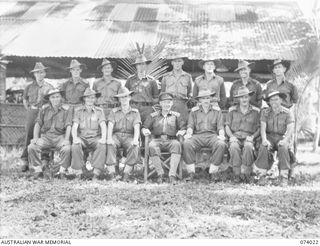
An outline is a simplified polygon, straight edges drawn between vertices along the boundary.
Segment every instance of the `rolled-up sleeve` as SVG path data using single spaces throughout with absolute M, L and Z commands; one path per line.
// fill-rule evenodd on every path
M 36 121 L 36 123 L 38 123 L 40 127 L 42 127 L 44 122 L 44 111 L 45 110 L 41 109 L 38 114 Z
M 224 129 L 224 123 L 223 116 L 221 111 L 218 111 L 217 122 L 217 127 L 218 131 L 222 129 Z
M 137 124 L 141 124 L 141 119 L 140 114 L 141 113 L 137 112 L 134 114 L 133 125 L 134 126 Z
M 103 122 L 103 121 L 106 122 L 106 118 L 103 110 L 96 111 L 98 112 L 98 122 L 99 124 Z
M 67 127 L 72 125 L 72 109 L 71 107 L 67 110 L 66 114 L 68 115 L 66 115 L 65 124 L 65 128 L 67 128 Z
M 188 128 L 194 129 L 195 125 L 194 116 L 195 118 L 195 113 L 193 112 L 192 111 L 189 115 L 187 127 Z

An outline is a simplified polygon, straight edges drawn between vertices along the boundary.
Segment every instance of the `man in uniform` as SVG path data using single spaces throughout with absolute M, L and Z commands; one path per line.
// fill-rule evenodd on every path
M 270 67 L 275 77 L 275 78 L 267 82 L 266 94 L 267 94 L 271 91 L 278 91 L 283 93 L 286 95 L 286 99 L 282 101 L 282 106 L 285 106 L 286 108 L 290 108 L 295 104 L 297 103 L 298 99 L 298 94 L 297 87 L 288 81 L 286 80 L 285 75 L 286 71 L 290 68 L 290 63 L 282 60 L 280 59 L 276 59 Z
M 135 65 L 137 70 L 137 74 L 130 76 L 126 82 L 125 86 L 131 91 L 133 91 L 131 103 L 133 107 L 138 109 L 141 117 L 142 123 L 143 123 L 149 114 L 153 112 L 152 106 L 158 102 L 159 89 L 156 81 L 151 77 L 146 74 L 146 66 L 152 61 L 147 60 L 145 56 L 141 54 L 137 57 L 135 61 L 132 65 Z
M 260 134 L 260 109 L 254 106 L 249 103 L 251 95 L 255 95 L 245 86 L 238 88 L 237 93 L 233 95 L 238 102 L 238 98 L 240 103 L 229 108 L 229 111 L 226 117 L 225 127 L 226 133 L 229 137 L 230 147 L 229 145 L 230 161 L 232 165 L 236 183 L 240 183 L 242 178 L 246 182 L 250 182 L 250 177 L 252 170 L 252 166 L 255 158 L 254 154 L 255 146 L 255 141 Z
M 191 97 L 192 83 L 192 78 L 190 74 L 183 71 L 182 67 L 186 58 L 181 56 L 175 56 L 171 61 L 171 65 L 173 66 L 173 70 L 165 75 L 162 80 L 161 85 L 161 92 L 167 92 L 171 93 L 174 97 L 173 102 L 172 111 L 179 112 L 182 118 L 186 121 L 188 120 L 189 111 L 187 105 L 187 100 Z
M 108 118 L 107 150 L 107 161 L 106 161 L 109 173 L 112 180 L 115 176 L 115 168 L 117 153 L 117 148 L 123 147 L 126 154 L 126 158 L 124 172 L 123 181 L 129 182 L 130 178 L 130 174 L 132 170 L 134 165 L 137 163 L 139 154 L 139 144 L 140 130 L 141 120 L 140 115 L 138 110 L 130 106 L 131 94 L 134 93 L 126 88 L 121 88 L 120 93 L 115 96 L 120 102 L 121 106 L 112 110 Z
M 149 144 L 150 159 L 155 167 L 158 175 L 158 182 L 161 183 L 163 182 L 163 178 L 164 172 L 161 163 L 160 156 L 161 150 L 165 150 L 171 153 L 169 176 L 170 183 L 176 183 L 176 173 L 178 166 L 180 162 L 181 154 L 182 150 L 180 142 L 177 140 L 177 136 L 184 136 L 186 127 L 186 122 L 180 115 L 180 113 L 171 110 L 173 104 L 173 100 L 174 96 L 170 93 L 166 92 L 162 92 L 159 96 L 161 110 L 153 113 L 147 118 L 144 124 L 142 129 L 142 133 L 146 136 L 152 134 L 153 138 Z
M 196 151 L 200 150 L 203 147 L 208 147 L 212 149 L 211 165 L 209 170 L 211 181 L 218 181 L 218 173 L 219 165 L 222 163 L 226 145 L 224 141 L 225 140 L 224 131 L 224 125 L 222 113 L 219 107 L 211 105 L 211 102 L 215 93 L 208 90 L 200 91 L 198 97 L 200 104 L 192 109 L 189 116 L 185 140 L 183 144 L 183 158 L 187 166 L 187 170 L 189 174 L 187 181 L 191 181 L 194 180 Z
M 101 95 L 88 87 L 81 98 L 84 102 L 84 105 L 75 108 L 73 120 L 72 133 L 73 140 L 72 149 L 72 158 L 71 167 L 76 176 L 77 179 L 81 179 L 83 174 L 82 168 L 85 168 L 85 157 L 84 153 L 92 152 L 91 163 L 93 167 L 93 180 L 98 180 L 104 168 L 106 153 L 106 135 L 107 131 L 106 126 L 106 121 L 103 109 L 94 105 L 96 101 L 96 98 Z
M 201 90 L 210 90 L 211 92 L 215 92 L 214 101 L 218 102 L 218 104 L 221 109 L 224 109 L 227 101 L 225 87 L 223 78 L 215 74 L 215 70 L 218 65 L 218 60 L 209 59 L 207 60 L 203 60 L 199 62 L 199 67 L 204 70 L 204 74 L 196 78 L 195 81 L 193 89 L 193 97 L 196 98 Z
M 118 94 L 120 90 L 121 86 L 121 82 L 113 77 L 112 78 L 112 74 L 114 67 L 112 62 L 104 58 L 102 63 L 98 68 L 99 71 L 102 71 L 103 75 L 103 77 L 96 80 L 93 84 L 93 89 L 97 92 L 101 93 L 101 95 L 97 100 L 96 105 L 104 109 L 105 117 L 108 118 L 108 116 L 111 110 L 119 106 L 119 104 L 117 100 L 115 100 L 114 96 Z
M 81 79 L 81 74 L 82 70 L 85 66 L 86 65 L 79 63 L 77 60 L 73 59 L 75 60 L 71 60 L 70 65 L 68 68 L 72 76 L 62 85 L 62 89 L 65 93 L 65 95 L 66 103 L 70 105 L 73 109 L 73 112 L 76 106 L 80 106 L 82 104 L 81 97 L 82 97 L 85 90 L 89 87 L 89 83 L 82 78 Z
M 27 115 L 25 131 L 26 133 L 25 143 L 25 147 L 21 156 L 23 163 L 22 171 L 24 172 L 29 170 L 28 151 L 27 149 L 30 142 L 33 137 L 33 132 L 36 119 L 38 115 L 39 110 L 46 101 L 43 99 L 44 95 L 46 95 L 49 90 L 53 88 L 51 84 L 45 81 L 46 72 L 45 70 L 49 68 L 45 66 L 40 62 L 36 62 L 34 69 L 29 72 L 34 74 L 35 80 L 25 88 L 23 96 L 23 102 L 24 106 L 27 111 Z M 42 157 L 47 161 L 48 157 Z
M 234 70 L 236 71 L 235 72 L 239 71 L 240 79 L 235 80 L 232 85 L 230 91 L 230 106 L 234 105 L 238 103 L 236 99 L 234 97 L 238 92 L 239 88 L 245 86 L 250 90 L 252 94 L 250 97 L 250 104 L 256 107 L 261 108 L 262 104 L 262 88 L 260 84 L 257 80 L 253 79 L 250 77 L 251 67 L 254 63 L 248 63 L 250 62 L 244 60 L 240 60 L 238 64 L 238 68 Z
M 281 106 L 282 102 L 286 100 L 286 95 L 279 91 L 270 91 L 267 95 L 265 100 L 272 106 L 262 111 L 261 116 L 261 134 L 262 142 L 255 165 L 259 174 L 261 183 L 264 183 L 267 170 L 271 168 L 273 163 L 273 159 L 272 152 L 278 150 L 279 168 L 279 185 L 286 185 L 288 181 L 288 174 L 291 167 L 290 164 L 289 143 L 294 129 L 294 119 L 292 114 L 288 109 L 283 106 Z
M 68 167 L 70 166 L 71 156 L 70 134 L 72 122 L 72 112 L 67 105 L 62 105 L 62 92 L 57 89 L 51 89 L 45 97 L 45 99 L 49 99 L 49 103 L 43 106 L 40 110 L 34 129 L 34 136 L 28 148 L 29 160 L 34 169 L 36 179 L 42 175 L 42 165 L 40 155 L 43 150 L 54 148 L 58 150 L 60 154 L 60 177 L 64 178 Z

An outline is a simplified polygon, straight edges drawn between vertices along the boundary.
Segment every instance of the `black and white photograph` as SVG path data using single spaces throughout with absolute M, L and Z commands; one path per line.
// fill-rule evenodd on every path
M 230 245 L 256 245 L 260 243 L 295 245 L 320 245 L 320 1 L 316 0 L 7 0 L 0 0 L 0 245 L 73 245 L 118 243 L 109 239 L 131 239 L 121 243 L 146 244 L 163 242 L 154 239 L 168 239 L 167 244 L 194 243 L 190 239 L 203 239 L 198 243 Z M 188 239 L 180 242 L 171 239 Z

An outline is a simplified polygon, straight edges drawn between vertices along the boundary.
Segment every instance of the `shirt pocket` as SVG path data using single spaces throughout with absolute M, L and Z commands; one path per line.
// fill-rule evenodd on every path
M 56 116 L 57 121 L 56 119 L 56 123 L 55 126 L 56 130 L 61 131 L 62 131 L 66 128 L 65 127 L 66 118 L 67 114 L 62 112 L 60 113 Z
M 37 102 L 38 96 L 38 89 L 36 88 L 29 88 L 32 90 L 29 90 L 28 97 L 29 103 L 33 104 Z
M 95 113 L 93 113 L 90 118 L 91 128 L 91 129 L 95 130 L 98 129 L 99 125 L 99 118 L 97 114 Z
M 178 93 L 183 95 L 186 96 L 187 96 L 188 83 L 188 79 L 186 78 L 182 78 L 181 80 L 180 78 L 179 85 L 179 89 Z
M 287 126 L 286 121 L 285 114 L 281 114 L 278 118 L 277 120 L 278 126 L 278 131 L 276 131 L 280 134 L 285 134 L 286 130 L 287 130 Z
M 168 117 L 167 121 L 167 125 L 171 133 L 174 133 L 176 130 L 176 117 L 172 116 L 173 117 Z

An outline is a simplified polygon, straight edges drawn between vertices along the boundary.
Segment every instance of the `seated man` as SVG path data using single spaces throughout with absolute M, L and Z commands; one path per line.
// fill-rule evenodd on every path
M 254 106 L 249 103 L 250 97 L 253 93 L 245 86 L 238 88 L 238 92 L 232 96 L 237 100 L 239 99 L 239 104 L 234 106 L 230 107 L 226 118 L 225 127 L 226 133 L 229 137 L 230 145 L 229 149 L 230 157 L 230 162 L 232 165 L 235 178 L 234 182 L 238 183 L 241 181 L 240 174 L 242 179 L 246 182 L 250 182 L 250 176 L 252 169 L 252 165 L 254 161 L 254 146 L 255 140 L 260 134 L 260 109 Z
M 169 177 L 170 183 L 176 183 L 176 174 L 177 168 L 179 164 L 181 156 L 181 145 L 176 136 L 185 134 L 186 122 L 182 118 L 178 112 L 171 111 L 173 104 L 173 94 L 166 92 L 162 92 L 159 97 L 161 111 L 157 111 L 151 114 L 146 120 L 143 126 L 142 133 L 146 136 L 152 133 L 153 137 L 149 145 L 150 160 L 155 167 L 158 174 L 158 182 L 161 183 L 163 182 L 163 176 L 164 172 L 161 164 L 160 155 L 160 151 L 163 150 L 169 151 L 171 154 L 170 165 Z
M 34 177 L 38 178 L 43 175 L 42 168 L 42 163 L 40 157 L 41 152 L 47 149 L 54 148 L 58 150 L 60 155 L 60 177 L 64 179 L 66 170 L 70 166 L 71 156 L 70 136 L 72 120 L 72 111 L 70 110 L 68 105 L 62 105 L 62 92 L 57 89 L 51 89 L 44 97 L 45 101 L 49 99 L 49 103 L 44 105 L 40 110 L 34 128 L 34 135 L 28 148 L 29 159 L 34 169 Z M 41 132 L 41 136 L 39 136 Z
M 218 174 L 219 165 L 222 163 L 226 145 L 225 142 L 223 118 L 220 108 L 211 104 L 211 101 L 216 93 L 209 90 L 203 90 L 205 91 L 200 91 L 197 97 L 199 100 L 199 106 L 193 107 L 190 113 L 188 121 L 187 130 L 184 143 L 183 144 L 183 157 L 186 164 L 189 175 L 186 181 L 193 181 L 195 172 L 195 167 L 196 151 L 200 150 L 203 147 L 208 147 L 212 149 L 211 163 L 209 171 L 211 180 L 215 182 L 218 181 Z
M 83 168 L 85 168 L 85 154 L 92 152 L 92 156 L 91 163 L 93 167 L 93 180 L 98 180 L 104 168 L 106 152 L 106 121 L 103 109 L 94 105 L 97 97 L 101 95 L 88 87 L 81 98 L 82 102 L 83 100 L 85 105 L 75 108 L 72 130 L 73 143 L 72 146 L 72 158 L 71 167 L 76 176 L 77 179 L 81 179 L 83 174 Z
M 112 180 L 115 176 L 115 168 L 117 153 L 117 148 L 123 147 L 126 154 L 126 158 L 124 172 L 123 181 L 129 182 L 130 178 L 130 174 L 132 170 L 134 165 L 137 163 L 139 155 L 139 141 L 141 120 L 140 115 L 138 110 L 130 106 L 131 94 L 134 93 L 126 88 L 121 88 L 119 94 L 114 96 L 120 101 L 121 106 L 117 108 L 112 109 L 109 115 L 108 120 L 107 148 L 107 164 L 109 173 Z
M 267 95 L 265 100 L 269 103 L 271 107 L 264 110 L 261 114 L 261 132 L 262 144 L 260 147 L 257 159 L 255 165 L 259 174 L 261 184 L 264 183 L 267 170 L 271 168 L 273 163 L 273 159 L 272 152 L 278 150 L 279 168 L 280 171 L 279 176 L 279 185 L 287 185 L 288 181 L 288 175 L 290 168 L 289 142 L 294 130 L 294 118 L 292 114 L 288 109 L 281 105 L 282 101 L 286 99 L 286 95 L 278 91 L 270 91 Z

